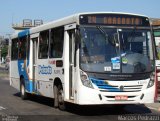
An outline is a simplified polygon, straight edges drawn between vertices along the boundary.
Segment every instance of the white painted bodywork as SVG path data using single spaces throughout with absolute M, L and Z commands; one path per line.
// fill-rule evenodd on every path
M 155 86 L 152 87 L 147 89 L 147 87 L 149 80 L 150 79 L 125 82 L 119 81 L 108 81 L 113 85 L 119 85 L 117 86 L 126 85 L 137 85 L 140 81 L 143 82 L 143 87 L 141 91 L 132 93 L 134 92 L 129 93 L 129 92 L 124 93 L 114 92 L 101 92 L 96 85 L 94 85 L 94 89 L 89 88 L 84 86 L 83 85 L 80 79 L 79 58 L 79 50 L 77 50 L 77 67 L 74 68 L 74 81 L 73 85 L 74 85 L 72 89 L 74 93 L 74 95 L 73 99 L 70 99 L 69 94 L 69 65 L 70 67 L 69 60 L 69 36 L 67 32 L 67 30 L 76 28 L 76 25 L 79 25 L 79 16 L 85 14 L 99 14 L 97 13 L 82 13 L 74 15 L 55 21 L 51 22 L 50 22 L 46 24 L 33 28 L 30 29 L 30 33 L 31 37 L 30 42 L 30 58 L 29 69 L 28 73 L 30 81 L 33 81 L 33 66 L 36 66 L 35 73 L 36 73 L 35 80 L 35 88 L 38 92 L 36 94 L 48 97 L 54 98 L 53 87 L 54 81 L 57 77 L 58 78 L 60 79 L 63 85 L 64 93 L 64 100 L 70 102 L 77 104 L 83 105 L 96 104 L 115 104 L 128 103 L 126 104 L 135 103 L 150 103 L 154 102 L 154 96 L 151 96 L 154 94 Z M 62 58 L 46 59 L 37 59 L 36 64 L 37 65 L 33 65 L 32 59 L 33 53 L 32 54 L 33 48 L 32 38 L 38 37 L 41 31 L 57 27 L 60 26 L 65 26 L 64 39 L 63 55 Z M 10 80 L 11 85 L 17 89 L 19 89 L 19 81 L 20 75 L 18 74 L 18 70 L 17 61 L 11 61 L 11 75 L 10 73 L 11 82 Z M 127 100 L 129 101 L 115 101 L 114 99 L 110 99 L 106 98 L 107 95 L 112 96 L 118 95 L 135 96 L 132 100 L 134 101 Z M 52 73 L 50 74 L 41 74 L 40 71 L 40 66 L 52 67 Z M 63 60 L 63 67 L 57 67 L 51 62 L 55 62 L 57 60 Z M 112 14 L 119 14 L 134 15 L 141 16 L 141 15 L 126 13 L 106 12 L 101 12 L 99 13 Z M 12 38 L 14 38 L 18 37 L 18 33 L 14 34 L 13 34 Z M 141 100 L 140 98 L 143 93 L 145 97 Z M 102 100 L 100 100 L 99 95 L 103 96 L 102 97 Z M 73 25 L 72 28 L 69 28 L 69 25 Z M 62 71 L 62 70 L 64 69 L 64 75 Z

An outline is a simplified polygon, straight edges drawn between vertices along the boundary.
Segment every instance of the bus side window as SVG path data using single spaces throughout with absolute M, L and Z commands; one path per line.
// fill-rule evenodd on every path
M 63 54 L 63 48 L 64 34 L 64 28 L 62 27 L 57 27 L 59 28 L 52 29 L 51 32 L 50 47 L 50 58 L 61 58 Z
M 17 39 L 13 39 L 12 41 L 11 52 L 11 60 L 17 60 L 18 58 L 18 37 Z
M 39 42 L 39 54 L 38 55 L 39 59 L 47 59 L 48 57 L 48 49 L 49 35 L 49 31 L 47 30 L 45 31 L 44 31 L 40 33 Z
M 18 58 L 21 59 L 25 59 L 26 57 L 27 41 L 27 37 L 23 37 L 19 39 L 19 51 Z

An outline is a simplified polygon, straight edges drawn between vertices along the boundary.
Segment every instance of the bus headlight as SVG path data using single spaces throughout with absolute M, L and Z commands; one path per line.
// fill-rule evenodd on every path
M 82 84 L 87 87 L 92 88 L 93 88 L 93 86 L 86 73 L 82 72 L 81 72 L 80 76 L 81 78 Z
M 149 88 L 153 86 L 155 81 L 155 73 L 152 73 L 150 77 L 150 80 L 148 84 L 147 88 Z

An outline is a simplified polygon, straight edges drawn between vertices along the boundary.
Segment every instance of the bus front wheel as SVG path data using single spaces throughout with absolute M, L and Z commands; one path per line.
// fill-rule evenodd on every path
M 66 105 L 64 99 L 64 93 L 62 85 L 60 85 L 62 84 L 58 85 L 58 92 L 57 90 L 58 94 L 57 92 L 58 102 L 58 106 L 60 110 L 65 110 L 66 109 Z
M 55 84 L 53 88 L 54 90 L 54 107 L 57 108 L 58 108 L 58 88 Z

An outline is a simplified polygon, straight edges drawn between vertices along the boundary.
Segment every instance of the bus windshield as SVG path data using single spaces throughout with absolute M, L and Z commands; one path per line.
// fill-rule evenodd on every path
M 80 63 L 81 69 L 88 72 L 113 73 L 127 73 L 131 74 L 134 73 L 142 73 L 151 72 L 152 70 L 151 60 L 153 60 L 153 54 L 151 38 L 151 31 L 148 29 L 140 29 L 134 28 L 130 29 L 126 28 L 121 29 L 113 28 L 98 27 L 94 26 L 96 27 L 80 27 L 81 38 L 80 55 Z

